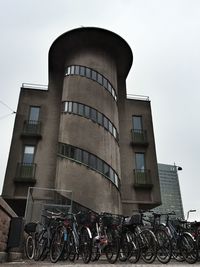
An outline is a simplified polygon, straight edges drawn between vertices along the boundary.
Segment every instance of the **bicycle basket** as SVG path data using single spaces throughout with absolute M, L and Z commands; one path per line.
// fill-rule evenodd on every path
M 85 212 L 86 213 L 81 213 L 76 215 L 76 217 L 78 224 L 83 225 L 90 225 L 96 223 L 98 219 L 98 216 L 97 215 L 93 213 Z
M 27 223 L 24 228 L 24 230 L 27 234 L 31 235 L 30 234 L 35 232 L 36 231 L 37 223 L 31 222 L 29 223 Z
M 130 223 L 132 225 L 138 225 L 142 224 L 142 215 L 138 213 L 139 214 L 135 214 L 131 216 Z
M 119 215 L 107 214 L 105 215 L 103 215 L 102 219 L 104 226 L 116 226 L 121 225 L 123 221 L 123 217 Z

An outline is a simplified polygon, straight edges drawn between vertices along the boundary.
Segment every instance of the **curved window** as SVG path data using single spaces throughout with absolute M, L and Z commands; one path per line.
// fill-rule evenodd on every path
M 92 169 L 100 173 L 112 182 L 118 189 L 119 187 L 119 178 L 117 174 L 111 166 L 110 166 L 104 161 L 95 155 L 84 150 L 73 146 L 68 144 L 60 143 L 59 142 L 58 149 L 58 155 L 62 157 L 65 157 L 69 159 L 85 165 L 91 169 Z
M 64 102 L 63 101 L 62 110 L 63 112 L 75 114 L 90 119 L 94 122 L 97 123 L 103 127 L 114 136 L 114 137 L 118 142 L 118 133 L 116 128 L 112 123 L 106 116 L 99 112 L 95 109 L 80 103 L 79 103 L 68 101 Z
M 65 76 L 74 75 L 78 75 L 86 77 L 95 81 L 105 88 L 112 96 L 113 97 L 116 102 L 117 100 L 117 95 L 115 90 L 112 85 L 109 81 L 109 80 L 104 77 L 103 75 L 92 69 L 84 66 L 74 65 L 72 66 L 68 66 L 66 71 Z

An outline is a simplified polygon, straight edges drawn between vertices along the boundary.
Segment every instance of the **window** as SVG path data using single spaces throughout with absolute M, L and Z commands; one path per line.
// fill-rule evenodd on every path
M 132 126 L 134 130 L 134 131 L 138 132 L 137 131 L 141 132 L 142 130 L 142 117 L 140 116 L 132 116 Z
M 91 69 L 87 68 L 86 69 L 86 76 L 87 78 L 91 78 Z
M 72 102 L 69 102 L 68 108 L 68 112 L 72 112 Z
M 144 172 L 145 170 L 145 154 L 143 153 L 136 153 L 135 155 L 136 165 L 136 169 L 139 171 Z
M 111 122 L 109 120 L 109 131 L 112 135 L 113 131 L 113 127 Z
M 78 107 L 78 114 L 82 116 L 84 116 L 84 105 L 83 104 L 79 104 Z
M 108 131 L 108 120 L 105 116 L 104 119 L 104 126 Z
M 90 154 L 89 159 L 89 166 L 94 169 L 96 169 L 96 157 L 94 155 Z
M 75 66 L 71 66 L 71 75 L 74 75 L 75 73 Z
M 76 148 L 75 151 L 75 158 L 76 160 L 81 162 L 82 160 L 82 151 L 80 149 Z
M 103 82 L 102 79 L 103 78 L 101 74 L 98 73 L 97 78 L 98 83 L 100 83 L 102 85 Z
M 68 112 L 68 103 L 70 102 L 65 102 L 64 108 L 64 112 Z
M 112 88 L 110 83 L 108 83 L 108 90 L 111 94 L 112 91 Z
M 89 165 L 89 153 L 85 151 L 83 151 L 83 163 L 87 165 Z
M 85 116 L 88 118 L 90 118 L 90 108 L 87 106 L 85 106 Z
M 108 179 L 118 187 L 118 177 L 115 171 L 106 163 L 101 159 L 94 155 L 88 152 L 77 147 L 62 143 L 59 143 L 58 148 L 58 150 L 59 156 L 63 156 L 68 158 L 69 159 L 79 163 L 83 164 L 92 169 L 100 173 Z M 30 162 L 33 162 L 33 158 L 35 146 L 27 146 L 25 147 L 24 158 L 24 162 L 26 162 L 30 164 Z
M 35 146 L 31 146 L 27 145 L 24 147 L 23 162 L 25 164 L 33 164 L 34 158 Z
M 74 75 L 79 75 L 83 77 L 86 77 L 93 80 L 103 86 L 103 88 L 109 91 L 113 97 L 116 102 L 117 100 L 116 94 L 114 89 L 110 83 L 107 78 L 103 77 L 103 75 L 94 70 L 84 66 L 74 65 L 66 68 L 66 71 L 65 76 Z
M 78 104 L 77 103 L 73 103 L 73 113 L 76 113 L 74 114 L 78 113 Z
M 29 116 L 29 121 L 33 121 L 31 122 L 35 121 L 33 122 L 38 122 L 40 110 L 40 107 L 32 106 L 30 107 Z
M 81 76 L 85 76 L 85 67 L 81 66 L 80 69 L 80 74 Z
M 97 170 L 102 173 L 103 173 L 103 161 L 97 158 Z
M 95 123 L 97 120 L 97 111 L 95 109 L 91 109 L 91 118 Z
M 101 125 L 103 125 L 103 115 L 99 112 L 98 111 L 97 118 L 97 122 Z
M 98 79 L 96 78 L 97 74 L 96 71 L 92 70 L 92 79 L 96 81 Z
M 75 74 L 78 75 L 79 75 L 79 71 L 80 67 L 79 66 L 75 66 Z
M 109 177 L 109 167 L 105 162 L 104 164 L 104 172 L 105 176 Z
M 107 90 L 108 88 L 108 83 L 107 79 L 103 77 L 103 85 Z

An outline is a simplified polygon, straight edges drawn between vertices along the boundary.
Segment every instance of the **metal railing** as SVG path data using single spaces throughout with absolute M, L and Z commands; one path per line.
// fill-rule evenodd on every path
M 150 170 L 146 169 L 143 170 L 139 169 L 135 169 L 133 170 L 134 172 L 134 187 L 152 188 L 153 187 L 153 183 L 152 182 Z
M 132 129 L 131 132 L 132 136 L 132 140 L 133 144 L 139 144 L 148 145 L 147 132 L 146 130 Z
M 17 166 L 16 176 L 16 180 L 24 179 L 24 181 L 33 180 L 35 179 L 36 165 L 37 164 L 22 163 L 18 163 Z
M 32 89 L 43 90 L 48 90 L 48 85 L 35 84 L 27 83 L 22 83 L 22 88 Z
M 26 135 L 35 135 L 40 136 L 41 134 L 41 123 L 40 121 L 30 120 L 26 120 L 24 121 L 23 134 Z

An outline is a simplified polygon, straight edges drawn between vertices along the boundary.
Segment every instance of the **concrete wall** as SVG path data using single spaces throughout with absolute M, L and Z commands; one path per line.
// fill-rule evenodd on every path
M 8 257 L 7 243 L 8 239 L 10 224 L 11 218 L 17 216 L 4 200 L 0 196 L 0 262 L 2 262 L 7 261 Z

